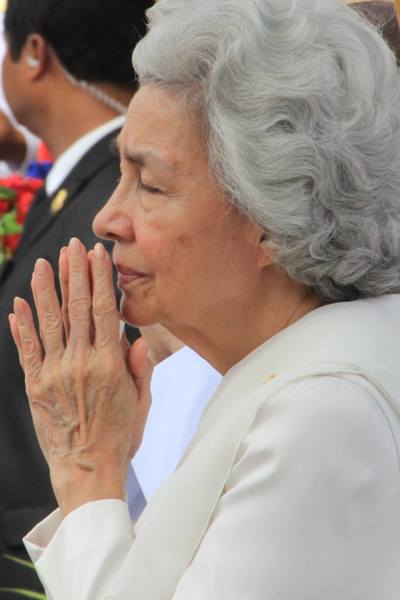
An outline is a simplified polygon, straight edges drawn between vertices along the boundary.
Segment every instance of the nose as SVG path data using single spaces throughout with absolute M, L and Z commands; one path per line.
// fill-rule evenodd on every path
M 120 242 L 125 241 L 132 241 L 134 235 L 133 224 L 126 210 L 126 204 L 121 197 L 119 185 L 114 193 L 99 213 L 98 213 L 93 222 L 93 229 L 96 235 L 101 238 Z

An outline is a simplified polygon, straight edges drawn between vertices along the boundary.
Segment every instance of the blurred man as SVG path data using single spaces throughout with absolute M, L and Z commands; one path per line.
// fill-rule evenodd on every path
M 28 215 L 21 242 L 12 260 L 5 262 L 0 273 L 0 553 L 25 558 L 21 539 L 32 526 L 56 507 L 49 479 L 48 469 L 36 440 L 25 392 L 23 374 L 9 330 L 8 319 L 15 295 L 23 297 L 33 304 L 30 282 L 35 262 L 39 257 L 46 258 L 57 273 L 60 249 L 75 235 L 90 249 L 98 241 L 91 229 L 93 218 L 114 191 L 120 174 L 118 157 L 110 150 L 110 143 L 117 135 L 124 121 L 124 115 L 135 88 L 135 79 L 131 61 L 132 49 L 146 30 L 144 11 L 152 4 L 151 0 L 37 0 L 9 0 L 5 20 L 7 50 L 3 66 L 3 82 L 6 98 L 16 119 L 45 142 L 56 161 L 43 189 L 39 191 Z M 0 587 L 35 587 L 35 573 L 0 557 Z
M 36 160 L 38 151 L 39 140 L 23 127 L 17 124 L 6 101 L 1 84 L 0 85 L 0 177 L 6 177 L 16 170 L 19 174 L 24 175 L 30 161 Z M 0 0 L 0 62 L 2 63 L 6 50 L 6 44 L 3 36 L 4 30 L 4 18 L 6 7 L 6 0 Z M 1 64 L 0 63 L 0 73 L 1 75 Z

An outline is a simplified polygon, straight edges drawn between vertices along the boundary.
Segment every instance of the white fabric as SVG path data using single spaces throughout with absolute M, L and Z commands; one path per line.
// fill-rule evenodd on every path
M 55 162 L 46 180 L 46 190 L 48 195 L 53 194 L 63 182 L 72 170 L 86 153 L 99 141 L 109 133 L 118 128 L 122 127 L 125 121 L 125 117 L 121 116 L 111 120 L 90 132 L 78 140 L 63 153 Z
M 273 397 L 262 409 L 244 441 L 242 456 L 233 468 L 227 488 L 209 529 L 191 566 L 184 574 L 173 597 L 177 600 L 207 599 L 276 600 L 395 600 L 400 595 L 399 532 L 399 473 L 396 450 L 388 423 L 374 397 L 381 399 L 370 384 L 362 388 L 362 379 L 354 376 L 351 382 L 345 377 L 317 377 L 292 384 Z
M 163 482 L 172 474 L 182 457 L 197 428 L 203 409 L 214 393 L 222 378 L 220 374 L 190 348 L 184 347 L 155 367 L 151 384 L 152 404 L 147 422 L 141 447 L 131 463 L 147 502 L 151 498 Z
M 400 596 L 400 481 L 399 470 L 400 436 L 400 297 L 392 297 L 325 307 L 315 311 L 253 352 L 227 374 L 204 412 L 199 428 L 180 467 L 158 490 L 134 528 L 135 538 L 127 552 L 132 531 L 127 523 L 128 509 L 122 502 L 104 501 L 86 504 L 69 515 L 60 525 L 57 512 L 27 535 L 26 545 L 52 600 L 160 600 L 221 600 L 397 600 Z M 265 379 L 276 373 L 276 377 L 263 386 Z
M 134 540 L 132 526 L 126 504 L 118 500 L 109 500 L 92 503 L 93 512 L 87 513 L 82 512 L 79 519 L 69 518 L 73 513 L 62 522 L 57 510 L 44 521 L 44 530 L 60 526 L 71 525 L 71 532 L 73 536 L 91 529 L 95 524 L 101 522 L 103 534 L 103 559 L 108 565 L 107 572 L 109 568 L 114 577 L 117 575 L 121 550 L 126 554 Z M 71 596 L 71 600 L 77 600 L 81 598 L 105 598 L 108 583 L 109 573 L 104 573 L 104 578 L 98 576 L 94 582 L 91 577 L 80 581 L 80 574 L 77 569 L 76 574 L 71 571 L 69 578 L 72 589 L 80 590 L 76 596 Z M 86 556 L 86 547 L 83 543 L 73 559 L 72 563 L 83 561 L 89 570 L 95 569 L 98 556 L 91 554 Z M 52 596 L 46 583 L 43 584 L 49 600 Z M 39 540 L 43 540 L 43 533 L 38 532 Z M 39 556 L 37 552 L 33 549 L 33 557 Z M 102 548 L 97 549 L 102 553 Z M 55 584 L 51 583 L 51 588 Z

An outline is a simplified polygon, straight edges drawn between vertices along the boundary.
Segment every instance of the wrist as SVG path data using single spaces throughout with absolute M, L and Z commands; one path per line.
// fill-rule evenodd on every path
M 63 518 L 73 511 L 87 503 L 99 500 L 114 499 L 125 501 L 126 497 L 125 487 L 126 477 L 125 469 L 116 466 L 104 465 L 94 468 L 88 469 L 81 466 L 76 465 L 69 467 L 51 469 L 51 479 L 54 492 Z

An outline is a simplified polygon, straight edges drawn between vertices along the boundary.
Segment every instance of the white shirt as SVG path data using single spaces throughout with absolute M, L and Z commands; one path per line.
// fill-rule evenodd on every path
M 132 530 L 126 504 L 113 499 L 89 503 L 72 512 L 62 523 L 58 510 L 28 535 L 25 544 L 52 600 L 157 600 L 171 597 L 175 600 L 396 600 L 400 595 L 400 485 L 399 462 L 400 438 L 400 296 L 319 308 L 270 340 L 233 368 L 225 377 L 203 415 L 191 449 L 174 475 L 161 486 Z M 305 365 L 307 375 L 299 379 L 283 370 L 293 364 Z M 345 357 L 338 373 L 329 364 L 344 353 Z
M 203 410 L 222 379 L 221 375 L 208 363 L 188 347 L 184 347 L 155 367 L 151 383 L 152 403 L 141 446 L 132 462 L 135 473 L 145 497 L 148 502 L 160 486 L 175 470 L 196 430 Z
M 122 127 L 125 121 L 125 116 L 121 116 L 111 120 L 88 133 L 77 141 L 64 152 L 55 162 L 46 180 L 46 189 L 48 196 L 54 193 L 81 159 L 95 144 L 109 133 L 118 128 Z

